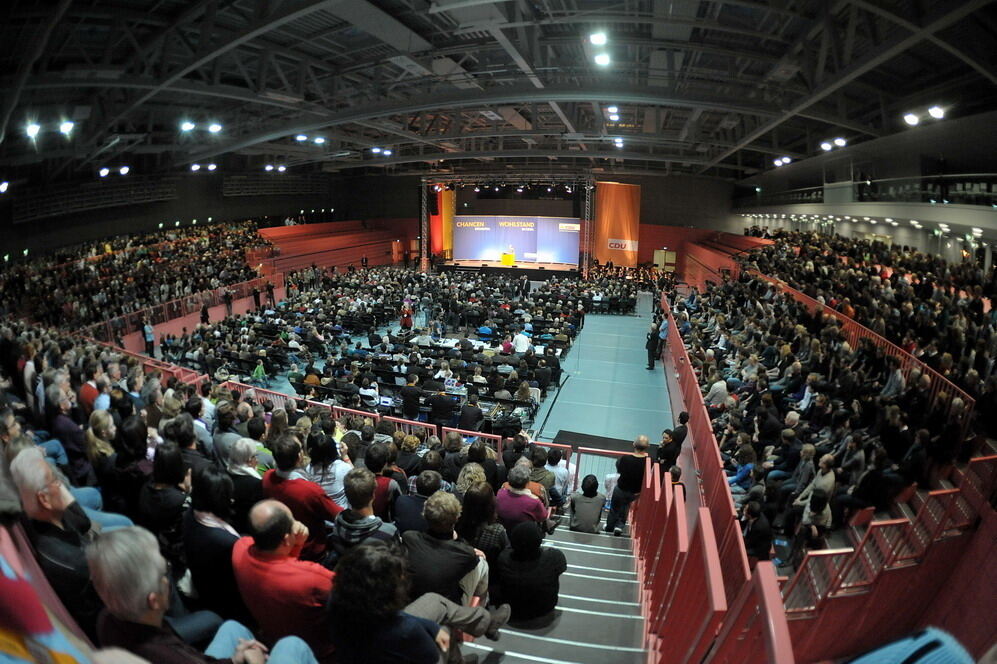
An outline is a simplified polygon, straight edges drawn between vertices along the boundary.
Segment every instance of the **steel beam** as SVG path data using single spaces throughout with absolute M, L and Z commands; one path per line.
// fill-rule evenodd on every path
M 843 69 L 813 92 L 797 102 L 780 116 L 762 124 L 739 140 L 732 148 L 726 150 L 712 160 L 700 170 L 701 174 L 736 152 L 845 86 L 861 76 L 896 57 L 936 32 L 952 25 L 970 14 L 991 3 L 994 0 L 963 0 L 956 2 L 936 3 L 932 14 L 928 21 L 913 33 L 895 38 L 885 43 L 862 59 Z

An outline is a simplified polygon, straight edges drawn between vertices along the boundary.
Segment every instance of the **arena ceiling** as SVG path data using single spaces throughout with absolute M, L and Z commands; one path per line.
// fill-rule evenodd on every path
M 773 157 L 800 159 L 820 152 L 820 143 L 836 136 L 855 142 L 904 130 L 901 116 L 910 109 L 939 104 L 959 115 L 992 108 L 997 98 L 997 10 L 991 0 L 121 0 L 8 0 L 1 12 L 0 170 L 41 182 L 86 179 L 105 166 L 129 163 L 134 172 L 167 173 L 210 162 L 223 172 L 252 171 L 279 163 L 290 172 L 483 173 L 516 169 L 610 173 L 693 173 L 738 179 L 772 167 Z M 67 137 L 57 129 L 67 119 L 75 124 Z M 593 45 L 592 33 L 605 33 L 606 45 Z M 29 139 L 24 127 L 37 123 L 38 135 Z M 595 64 L 599 53 L 609 55 L 609 65 Z

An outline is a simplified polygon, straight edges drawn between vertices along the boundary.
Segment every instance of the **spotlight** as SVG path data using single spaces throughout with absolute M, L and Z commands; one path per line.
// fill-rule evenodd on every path
M 284 165 L 278 165 L 277 167 L 277 171 L 280 172 L 285 172 L 286 170 L 286 166 Z
M 518 193 L 522 193 L 523 191 L 523 187 L 521 186 L 519 188 L 518 186 L 516 190 Z
M 76 123 L 67 120 L 62 122 L 59 127 L 60 132 L 65 135 L 69 136 L 73 129 Z
M 841 137 L 838 137 L 833 140 L 834 144 L 838 147 L 845 147 L 847 144 L 847 140 Z
M 269 172 L 274 170 L 274 166 L 271 164 L 267 164 L 264 168 L 265 171 Z
M 913 113 L 908 113 L 903 116 L 904 122 L 910 126 L 916 126 L 919 122 L 919 116 Z
M 307 141 L 308 139 L 307 135 L 302 134 L 298 134 L 295 138 L 296 141 L 300 142 Z
M 938 106 L 933 106 L 928 109 L 929 116 L 935 119 L 943 119 L 945 116 L 945 111 L 942 107 Z
M 40 131 L 41 127 L 35 123 L 31 123 L 27 125 L 25 130 L 28 137 L 33 139 L 37 136 Z
M 180 222 L 178 219 L 175 223 L 175 227 L 179 227 L 180 226 Z
M 217 123 L 213 123 L 209 125 L 208 130 L 211 133 L 217 133 L 221 131 L 223 126 Z
M 547 188 L 547 192 L 552 192 L 552 187 L 548 186 Z
M 391 156 L 393 153 L 394 152 L 390 149 L 385 149 L 382 151 L 382 155 L 385 156 Z
M 207 165 L 207 170 L 212 171 L 216 170 L 217 167 L 216 164 L 212 163 Z
M 822 150 L 826 151 L 830 151 L 833 147 L 832 143 L 825 141 L 826 142 L 822 142 L 820 146 Z
M 620 116 L 615 113 L 613 113 L 609 115 L 609 120 L 613 122 L 616 122 L 620 120 Z
M 323 137 L 317 137 L 313 140 L 315 144 L 320 145 L 324 144 L 326 139 Z
M 604 45 L 608 42 L 608 38 L 605 32 L 597 32 L 589 34 L 589 40 L 591 44 L 598 46 Z
M 479 186 L 475 186 L 474 188 L 474 192 L 480 192 L 480 188 Z
M 611 61 L 610 55 L 607 53 L 599 53 L 594 57 L 594 61 L 596 65 L 603 66 L 608 66 Z
M 786 156 L 785 156 L 783 157 L 782 158 L 782 162 L 783 164 L 787 164 L 791 163 L 792 159 L 790 157 Z
M 196 124 L 190 121 L 183 121 L 180 126 L 181 131 L 186 132 L 191 131 L 196 128 Z
M 101 177 L 105 177 L 110 174 L 110 169 L 106 167 L 104 167 L 99 170 L 99 176 Z
M 382 148 L 378 147 L 372 147 L 370 151 L 374 154 L 379 154 L 382 152 Z
M 9 187 L 9 182 L 7 181 L 4 181 L 0 182 L 0 194 L 6 193 L 8 191 Z
M 500 187 L 499 186 L 495 186 L 494 189 L 494 191 L 498 192 L 500 189 Z
M 781 166 L 783 163 L 782 159 L 775 159 L 773 163 L 777 167 Z
M 119 174 L 123 176 L 127 175 L 130 171 L 130 167 L 126 165 L 125 166 L 121 166 L 119 169 Z
M 212 222 L 213 219 L 210 215 L 207 219 L 208 222 Z
M 618 113 L 618 107 L 614 105 L 607 107 L 607 112 L 611 114 L 615 114 Z
M 199 163 L 193 163 L 195 164 L 191 164 L 190 169 L 191 171 L 195 172 L 199 171 L 201 167 Z

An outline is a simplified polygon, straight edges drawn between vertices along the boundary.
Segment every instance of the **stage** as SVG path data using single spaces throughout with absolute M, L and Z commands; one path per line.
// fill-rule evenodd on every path
M 452 260 L 438 265 L 439 271 L 481 272 L 487 274 L 507 274 L 511 273 L 524 274 L 532 280 L 542 281 L 547 279 L 552 275 L 574 277 L 580 274 L 579 268 L 576 264 L 564 263 L 542 263 L 521 261 L 512 265 L 506 265 L 499 261 L 484 261 Z

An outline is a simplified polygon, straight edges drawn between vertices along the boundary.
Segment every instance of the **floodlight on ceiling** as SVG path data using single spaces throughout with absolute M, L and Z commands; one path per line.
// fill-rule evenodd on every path
M 303 142 L 308 140 L 308 136 L 303 134 L 300 134 L 296 135 L 295 140 L 299 142 Z
M 787 164 L 791 163 L 792 159 L 788 156 L 783 156 L 782 158 L 782 162 L 783 164 Z
M 847 140 L 841 137 L 838 137 L 833 140 L 835 146 L 840 147 L 845 147 L 847 144 Z
M 613 105 L 607 107 L 607 112 L 611 114 L 617 114 L 619 110 L 617 106 Z
M 383 149 L 382 154 L 384 156 L 391 156 L 394 152 L 390 149 L 385 148 L 387 149 Z
M 187 132 L 191 131 L 196 128 L 196 124 L 190 121 L 183 121 L 180 126 L 181 131 Z
M 600 53 L 594 56 L 594 60 L 595 64 L 601 66 L 607 66 L 611 63 L 611 59 L 609 53 Z
M 827 151 L 833 150 L 833 146 L 831 142 L 824 141 L 826 142 L 822 142 L 820 146 L 822 150 Z
M 600 46 L 604 45 L 608 42 L 608 38 L 605 32 L 599 32 L 591 33 L 589 36 L 589 40 L 592 45 Z
M 216 170 L 217 166 L 215 165 L 217 164 L 211 163 L 206 166 L 208 171 L 212 171 Z
M 267 164 L 264 166 L 264 170 L 268 172 L 270 172 L 274 170 L 274 166 L 271 164 Z
M 320 145 L 324 144 L 326 139 L 323 137 L 317 137 L 313 140 L 315 144 Z
M 945 116 L 945 110 L 941 107 L 936 105 L 929 108 L 928 112 L 931 117 L 935 119 L 943 119 Z
M 67 120 L 61 123 L 59 127 L 59 131 L 66 136 L 70 135 L 75 126 L 74 122 Z
M 910 126 L 915 126 L 919 124 L 920 119 L 918 115 L 914 113 L 908 113 L 903 116 L 904 123 Z
M 26 135 L 31 139 L 35 139 L 40 131 L 41 127 L 36 123 L 29 123 L 25 129 Z
M 3 194 L 7 192 L 9 188 L 9 182 L 7 181 L 4 181 L 0 182 L 0 194 Z
M 613 122 L 617 122 L 620 120 L 620 116 L 615 113 L 613 113 L 609 115 L 609 120 Z
M 111 170 L 107 167 L 102 167 L 98 172 L 100 177 L 105 177 L 109 175 L 110 171 Z
M 119 169 L 119 174 L 123 176 L 127 175 L 130 171 L 130 167 L 126 165 L 125 166 L 121 166 Z
M 370 151 L 374 154 L 379 154 L 382 152 L 382 148 L 378 147 L 372 147 Z
M 782 159 L 775 159 L 773 163 L 777 167 L 781 166 L 783 163 Z
M 286 171 L 286 166 L 284 165 L 278 165 L 277 167 L 277 171 L 282 173 Z
M 218 123 L 213 123 L 208 126 L 208 131 L 213 134 L 218 133 L 222 130 L 222 125 Z
M 190 169 L 191 171 L 196 172 L 200 170 L 201 166 L 197 163 L 193 163 L 192 165 L 191 163 Z

